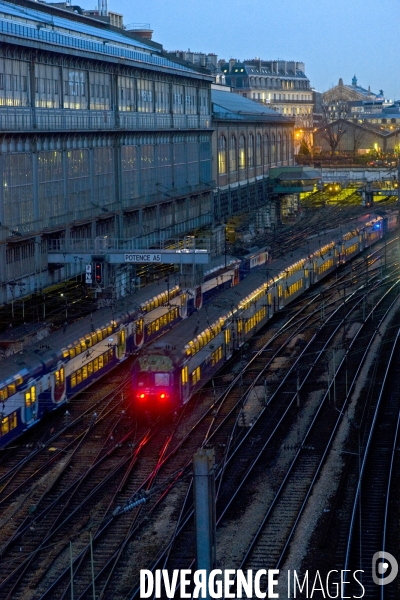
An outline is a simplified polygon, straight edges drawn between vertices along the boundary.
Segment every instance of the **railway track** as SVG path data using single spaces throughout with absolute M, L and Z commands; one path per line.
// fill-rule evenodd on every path
M 193 542 L 193 529 L 191 525 L 186 530 L 186 535 L 182 534 L 185 529 L 185 524 L 190 522 L 191 513 L 183 508 L 181 512 L 182 518 L 182 523 L 177 528 L 177 532 L 180 536 L 177 544 L 180 547 L 174 552 L 172 543 L 169 543 L 162 555 L 155 560 L 148 568 L 188 568 L 188 563 L 187 556 L 193 553 L 193 546 L 190 546 L 190 541 Z M 255 452 L 255 447 L 258 440 L 267 437 L 266 432 L 266 428 L 261 426 L 258 434 L 254 425 L 251 429 L 252 430 L 250 455 Z M 236 479 L 239 480 L 243 477 L 243 470 L 240 459 L 236 461 L 232 470 L 236 474 Z M 232 494 L 232 489 L 227 489 L 225 484 L 222 492 L 228 499 Z M 251 456 L 245 456 L 242 460 L 247 463 L 250 463 Z M 360 298 L 358 301 L 359 310 L 362 302 Z M 345 323 L 346 319 L 344 318 L 341 323 Z M 131 593 L 137 594 L 138 590 Z M 329 390 L 332 386 L 332 381 L 329 387 Z M 187 539 L 188 545 L 184 544 Z M 370 314 L 372 315 L 374 311 L 372 310 Z M 216 441 L 212 440 L 213 444 Z M 182 542 L 182 535 L 184 538 Z
M 140 535 L 144 524 L 149 521 L 149 514 L 157 516 L 166 510 L 164 499 L 174 494 L 180 486 L 183 497 L 187 494 L 187 472 L 194 449 L 206 443 L 218 444 L 224 457 L 228 434 L 237 420 L 237 415 L 248 395 L 244 389 L 237 393 L 237 384 L 241 378 L 244 382 L 247 376 L 244 372 L 238 374 L 231 386 L 236 397 L 216 399 L 215 404 L 204 413 L 205 399 L 191 404 L 191 416 L 182 413 L 180 422 L 154 424 L 153 432 L 139 436 L 136 430 L 134 443 L 128 440 L 133 433 L 129 430 L 126 435 L 115 435 L 115 429 L 121 427 L 115 419 L 104 431 L 96 430 L 98 417 L 90 428 L 94 449 L 83 462 L 81 474 L 71 479 L 70 496 L 66 501 L 59 488 L 55 500 L 67 506 L 64 515 L 54 517 L 51 525 L 47 522 L 46 531 L 35 521 L 33 531 L 25 529 L 26 551 L 19 552 L 22 537 L 10 540 L 11 554 L 4 553 L 10 565 L 22 565 L 0 583 L 0 592 L 7 598 L 25 597 L 26 591 L 31 589 L 32 597 L 62 598 L 68 594 L 68 585 L 70 556 L 69 537 L 73 536 L 73 564 L 78 580 L 75 597 L 85 597 L 90 586 L 90 530 L 98 569 L 95 586 L 104 593 L 121 583 L 121 575 L 132 555 L 132 541 Z M 302 299 L 304 306 L 308 304 L 311 316 L 305 316 L 303 307 L 287 326 L 288 338 L 298 335 L 306 326 L 306 319 L 314 320 L 314 327 L 320 320 L 320 307 L 311 306 L 320 300 L 313 290 L 311 298 Z M 329 285 L 336 287 L 363 279 L 365 261 L 360 260 L 359 268 L 344 274 L 339 282 L 323 283 L 327 291 L 324 298 L 325 310 L 329 311 Z M 333 303 L 343 304 L 342 292 L 340 288 Z M 371 265 L 369 283 L 380 273 L 378 267 L 373 274 Z M 132 581 L 123 581 L 125 589 L 132 587 Z M 143 498 L 150 498 L 151 502 L 136 504 Z M 64 478 L 56 476 L 56 486 Z M 125 508 L 132 504 L 132 510 L 125 512 Z M 254 356 L 254 362 L 263 354 L 263 348 L 258 357 Z M 101 445 L 106 438 L 109 445 Z M 112 455 L 114 463 L 107 462 Z M 113 577 L 110 581 L 111 564 Z M 120 511 L 114 512 L 119 505 Z M 50 502 L 46 493 L 46 502 Z
M 400 588 L 397 580 L 380 587 L 372 579 L 372 560 L 375 553 L 381 551 L 388 551 L 398 557 L 398 539 L 394 536 L 398 529 L 399 512 L 396 508 L 396 489 L 399 478 L 394 467 L 399 465 L 396 456 L 398 452 L 400 415 L 400 390 L 398 385 L 400 357 L 400 330 L 393 340 L 386 344 L 375 373 L 371 393 L 370 412 L 360 421 L 359 434 L 363 426 L 365 442 L 359 441 L 359 470 L 357 487 L 353 502 L 344 567 L 352 570 L 361 569 L 360 579 L 365 589 L 366 597 L 379 600 L 385 599 L 389 600 L 398 598 Z M 375 568 L 375 574 L 379 579 L 390 574 L 390 569 L 381 575 Z M 347 593 L 352 591 L 351 586 L 346 586 Z

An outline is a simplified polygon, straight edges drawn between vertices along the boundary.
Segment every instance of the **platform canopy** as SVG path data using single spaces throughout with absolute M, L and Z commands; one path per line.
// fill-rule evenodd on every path
M 278 194 L 285 194 L 298 193 L 312 191 L 317 181 L 321 179 L 321 174 L 316 170 L 309 167 L 299 166 L 290 166 L 286 167 L 278 167 L 270 168 L 269 175 L 272 185 L 272 192 Z

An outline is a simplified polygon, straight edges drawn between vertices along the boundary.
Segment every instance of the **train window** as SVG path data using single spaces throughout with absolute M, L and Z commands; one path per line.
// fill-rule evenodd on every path
M 70 359 L 74 358 L 75 356 L 75 347 L 73 347 L 69 349 L 69 355 Z
M 75 372 L 71 374 L 70 383 L 71 381 L 71 388 L 75 387 L 76 385 L 76 374 Z
M 200 379 L 201 370 L 199 365 L 192 373 L 192 385 L 195 385 Z
M 33 405 L 36 401 L 36 393 L 35 386 L 30 387 L 25 393 L 25 403 L 26 407 L 29 407 Z
M 89 362 L 91 363 L 88 363 L 87 367 L 88 371 L 88 376 L 90 377 L 93 373 L 93 361 Z
M 136 321 L 136 334 L 137 334 L 141 335 L 143 331 L 143 320 L 139 319 L 141 320 Z
M 70 351 L 68 349 L 64 349 L 62 352 L 63 358 L 65 359 L 69 358 L 70 354 Z
M 5 389 L 0 390 L 0 401 L 3 402 L 8 398 L 7 388 L 3 388 Z
M 188 381 L 188 367 L 186 366 L 182 368 L 181 375 L 181 380 L 183 385 L 187 383 Z
M 83 380 L 87 379 L 88 375 L 88 372 L 87 365 L 86 365 L 82 367 L 82 380 Z
M 75 347 L 75 355 L 79 355 L 81 352 L 81 348 L 80 344 L 76 346 Z
M 113 327 L 112 326 L 108 326 L 107 329 L 108 335 L 111 335 L 113 331 Z
M 107 328 L 103 328 L 102 331 L 102 339 L 105 339 L 107 336 Z
M 239 319 L 237 325 L 237 329 L 238 333 L 241 333 L 242 331 L 243 322 L 242 319 Z
M 231 332 L 229 328 L 228 327 L 225 331 L 225 342 L 227 345 L 230 341 L 231 337 Z
M 99 369 L 102 369 L 104 365 L 104 362 L 103 355 L 100 355 L 98 359 L 98 363 Z
M 3 435 L 7 434 L 10 431 L 16 428 L 17 426 L 17 414 L 15 410 L 14 412 L 9 415 L 8 415 L 1 420 L 1 425 L 0 434 Z
M 55 383 L 56 387 L 57 387 L 61 386 L 64 382 L 64 368 L 62 368 L 55 372 Z
M 109 361 L 111 361 L 112 360 L 114 355 L 113 353 L 113 349 L 111 347 L 108 351 Z
M 94 372 L 97 372 L 99 368 L 98 359 L 97 357 L 93 362 L 93 366 Z
M 23 379 L 22 376 L 18 375 L 16 377 L 16 385 L 18 386 L 22 384 L 23 383 Z
M 82 381 L 82 370 L 80 369 L 79 368 L 76 372 L 76 381 L 77 385 L 81 383 Z
M 95 345 L 96 344 L 98 340 L 97 339 L 97 334 L 95 331 L 93 334 L 92 332 L 91 339 L 91 346 Z
M 9 384 L 7 387 L 8 391 L 8 395 L 10 396 L 16 393 L 16 386 L 14 382 L 13 384 Z
M 156 373 L 155 372 L 154 377 L 155 386 L 169 386 L 170 384 L 170 377 L 168 373 Z
M 211 355 L 211 362 L 212 366 L 215 366 L 222 358 L 222 346 L 219 346 Z

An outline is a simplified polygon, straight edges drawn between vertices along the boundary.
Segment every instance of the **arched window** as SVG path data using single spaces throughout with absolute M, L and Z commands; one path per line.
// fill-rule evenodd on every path
M 233 134 L 230 139 L 229 146 L 229 168 L 230 172 L 235 172 L 237 169 L 237 149 L 236 138 Z
M 246 165 L 246 154 L 245 139 L 244 135 L 240 135 L 239 142 L 239 169 L 245 169 Z
M 276 141 L 275 134 L 272 134 L 271 139 L 271 163 L 272 165 L 276 164 Z
M 282 160 L 281 151 L 282 151 L 281 142 L 281 135 L 282 134 L 278 133 L 277 138 L 277 147 L 276 149 L 277 161 L 279 164 Z
M 268 166 L 269 164 L 269 138 L 267 134 L 264 134 L 263 153 L 263 162 L 264 166 Z
M 262 163 L 262 151 L 261 147 L 262 143 L 261 134 L 259 133 L 257 133 L 256 140 L 256 166 L 260 166 Z
M 248 139 L 248 166 L 250 167 L 254 167 L 254 136 L 253 134 L 249 134 Z
M 227 166 L 226 145 L 226 139 L 224 135 L 221 135 L 219 139 L 218 150 L 218 170 L 219 174 L 226 174 L 227 170 Z

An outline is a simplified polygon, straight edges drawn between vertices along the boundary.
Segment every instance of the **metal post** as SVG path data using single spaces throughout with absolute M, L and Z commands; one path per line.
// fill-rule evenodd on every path
M 70 541 L 70 567 L 71 587 L 71 600 L 74 600 L 74 591 L 73 572 L 73 566 L 72 547 L 72 541 Z
M 198 570 L 202 569 L 206 570 L 207 576 L 207 580 L 210 573 L 215 567 L 216 561 L 216 525 L 215 502 L 215 482 L 214 467 L 215 455 L 213 449 L 206 449 L 200 448 L 193 457 L 194 479 L 195 519 L 196 533 L 196 561 Z M 209 596 L 207 592 L 207 600 L 209 600 Z
M 96 600 L 95 584 L 94 571 L 94 567 L 93 548 L 93 544 L 92 533 L 90 529 L 90 543 L 91 563 L 91 572 L 92 580 L 93 596 L 93 600 Z
M 335 348 L 333 348 L 333 393 L 334 399 L 333 397 L 334 403 L 334 408 L 336 408 L 336 374 L 335 355 Z

